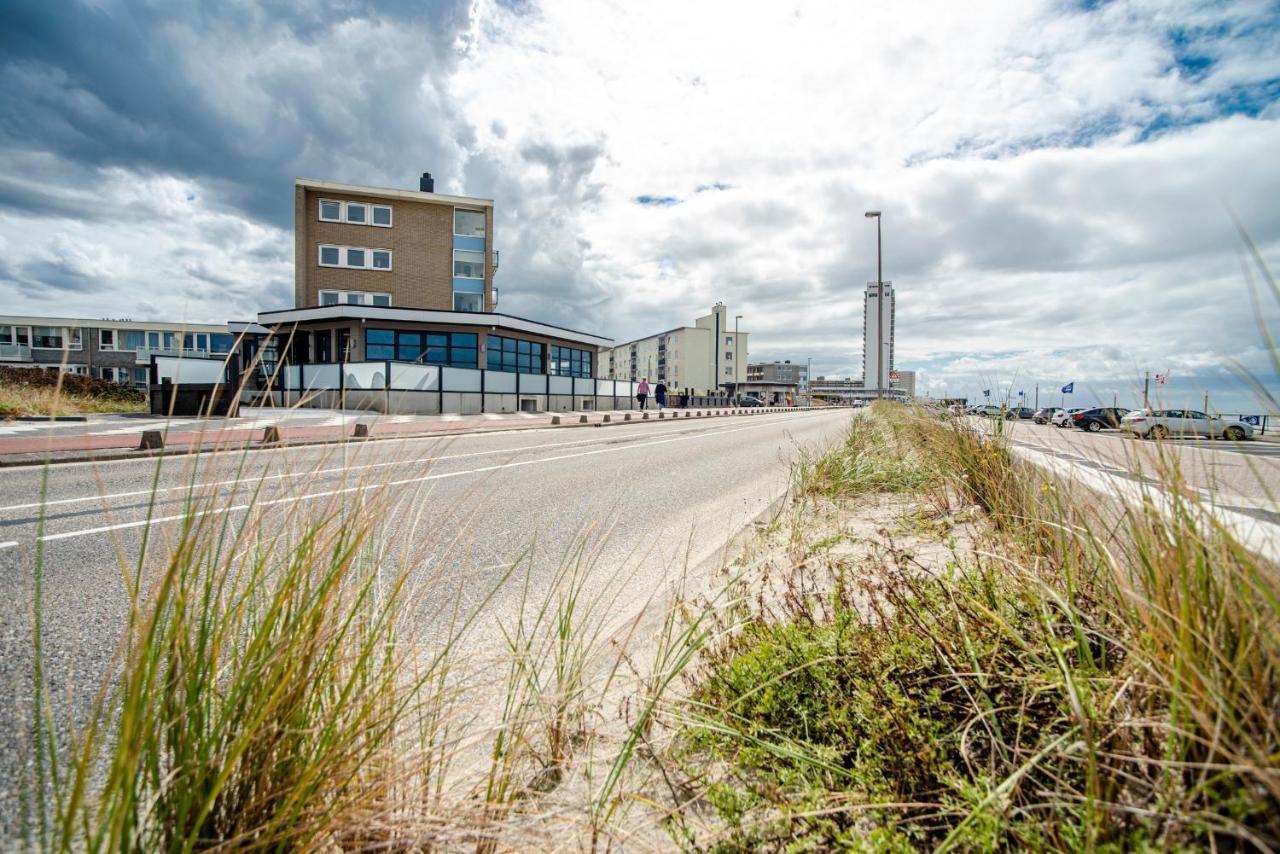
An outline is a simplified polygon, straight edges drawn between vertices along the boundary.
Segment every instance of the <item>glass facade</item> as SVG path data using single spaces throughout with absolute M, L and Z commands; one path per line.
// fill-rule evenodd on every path
M 502 336 L 488 335 L 486 344 L 488 369 L 492 370 L 523 373 L 543 374 L 543 345 L 537 342 L 508 338 Z
M 556 375 L 588 378 L 592 376 L 592 353 L 588 351 L 554 345 L 550 347 L 551 353 L 549 365 L 550 373 Z
M 366 329 L 365 359 L 370 360 L 390 360 L 456 367 L 478 368 L 478 335 L 474 333 L 437 333 L 383 329 Z

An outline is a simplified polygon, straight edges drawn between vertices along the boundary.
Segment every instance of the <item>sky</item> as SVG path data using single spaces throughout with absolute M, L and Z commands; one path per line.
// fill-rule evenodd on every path
M 416 189 L 420 172 L 433 173 L 437 191 L 494 198 L 500 311 L 626 340 L 689 323 L 722 299 L 750 334 L 752 360 L 813 360 L 815 375 L 860 376 L 863 288 L 876 277 L 876 225 L 863 212 L 883 211 L 883 273 L 897 291 L 897 367 L 918 371 L 918 392 L 979 398 L 982 390 L 1057 402 L 1062 384 L 1075 382 L 1074 403 L 1136 404 L 1144 372 L 1168 374 L 1163 402 L 1235 412 L 1259 410 L 1238 372 L 1280 385 L 1262 328 L 1280 335 L 1280 304 L 1249 269 L 1233 211 L 1273 271 L 1280 268 L 1280 3 L 1275 0 L 991 0 L 893 3 L 556 0 L 348 0 L 344 2 L 8 0 L 0 36 L 0 313 L 221 322 L 292 304 L 294 178 Z

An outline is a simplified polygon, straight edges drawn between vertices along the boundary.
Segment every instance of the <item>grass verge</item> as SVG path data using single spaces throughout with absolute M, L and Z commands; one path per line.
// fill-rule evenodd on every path
M 789 595 L 780 615 L 757 607 L 736 614 L 738 627 L 708 653 L 698 674 L 677 755 L 694 778 L 719 827 L 698 844 L 722 850 L 936 849 L 1111 849 L 1225 846 L 1267 850 L 1280 844 L 1280 676 L 1280 588 L 1275 571 L 1234 542 L 1170 467 L 1147 473 L 1172 504 L 1118 507 L 1080 501 L 1038 472 L 1013 462 L 1001 436 L 982 435 L 924 412 L 890 404 L 857 421 L 840 448 L 799 468 L 796 482 L 803 494 L 840 499 L 862 492 L 919 490 L 919 504 L 936 512 L 972 508 L 983 518 L 983 541 L 927 567 L 885 543 L 886 561 L 872 583 L 841 575 L 823 596 Z

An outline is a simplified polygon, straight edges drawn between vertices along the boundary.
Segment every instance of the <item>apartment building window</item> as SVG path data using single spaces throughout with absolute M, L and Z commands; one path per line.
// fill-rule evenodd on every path
M 488 369 L 493 370 L 522 373 L 543 373 L 543 345 L 535 342 L 492 335 L 488 335 L 486 344 Z
M 81 346 L 80 328 L 76 328 L 31 326 L 33 342 L 31 346 L 38 349 L 57 349 L 80 350 Z
M 550 373 L 561 376 L 584 377 L 592 377 L 592 353 L 588 351 L 552 345 L 549 365 Z
M 210 343 L 210 351 L 214 354 L 227 354 L 231 352 L 234 346 L 235 340 L 235 336 L 228 333 L 213 333 L 209 335 Z
M 454 276 L 458 278 L 465 278 L 484 279 L 484 252 L 461 250 L 454 250 Z
M 733 353 L 730 351 L 726 351 L 724 354 L 724 358 L 729 361 L 733 361 Z
M 4 325 L 0 327 L 0 344 L 30 346 L 31 327 L 23 326 L 12 326 Z
M 485 237 L 485 215 L 483 211 L 478 211 L 455 209 L 454 222 L 454 234 L 458 236 L 473 237 Z
M 478 364 L 478 335 L 474 333 L 429 333 L 413 331 L 382 329 L 366 329 L 366 360 L 395 360 L 456 367 L 476 368 Z
M 725 338 L 725 346 L 732 346 L 734 342 L 734 336 L 728 334 Z
M 334 201 L 321 199 L 319 203 L 319 217 L 320 221 L 364 225 L 369 225 L 388 228 L 392 226 L 392 206 L 363 203 Z
M 104 367 L 98 369 L 98 376 L 105 380 L 122 384 L 128 384 L 130 381 L 130 370 L 126 368 Z
M 483 311 L 483 298 L 482 294 L 474 293 L 454 292 L 454 311 L 475 312 L 479 312 Z
M 386 293 L 375 293 L 355 291 L 319 290 L 320 306 L 327 306 L 343 304 L 356 305 L 368 305 L 386 307 L 391 306 L 391 295 Z
M 133 370 L 133 384 L 141 386 L 146 386 L 149 381 L 149 370 L 145 367 L 135 367 Z
M 319 266 L 352 269 L 369 269 L 389 272 L 392 268 L 392 250 L 330 245 L 321 244 L 319 248 Z
M 116 330 L 112 329 L 99 329 L 99 349 L 105 351 L 114 351 L 116 348 Z

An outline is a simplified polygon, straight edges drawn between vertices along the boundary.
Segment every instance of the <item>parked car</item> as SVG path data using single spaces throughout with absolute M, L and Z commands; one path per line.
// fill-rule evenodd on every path
M 979 405 L 972 408 L 970 414 L 986 417 L 999 418 L 1004 416 L 1005 408 L 994 405 Z
M 1128 414 L 1129 410 L 1115 407 L 1098 407 L 1073 413 L 1070 417 L 1070 422 L 1072 426 L 1091 432 L 1097 432 L 1103 429 L 1120 429 L 1124 416 Z
M 1056 410 L 1056 407 L 1045 407 L 1035 411 L 1032 416 L 1032 420 L 1037 424 L 1049 424 Z
M 1012 418 L 1027 419 L 1031 419 L 1034 417 L 1035 411 L 1027 407 L 1009 407 L 1009 417 Z
M 1210 416 L 1200 411 L 1171 409 L 1150 411 L 1137 410 L 1126 415 L 1121 422 L 1122 429 L 1137 436 L 1155 439 L 1164 439 L 1173 436 L 1201 436 L 1239 441 L 1253 438 L 1253 426 L 1235 419 L 1227 419 Z
M 742 395 L 738 401 L 738 406 L 743 407 L 762 407 L 766 405 L 762 399 L 753 395 Z
M 1055 426 L 1065 428 L 1070 426 L 1070 416 L 1076 413 L 1084 411 L 1085 408 L 1078 408 L 1064 409 L 1058 408 L 1054 413 L 1051 419 L 1051 423 Z

